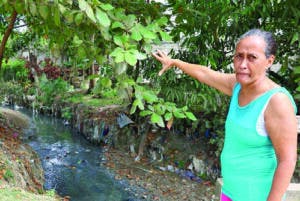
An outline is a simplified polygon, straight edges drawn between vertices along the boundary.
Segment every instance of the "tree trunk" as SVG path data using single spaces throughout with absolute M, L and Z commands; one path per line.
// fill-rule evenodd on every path
M 1 42 L 0 51 L 0 70 L 2 66 L 2 62 L 4 54 L 6 44 L 10 35 L 12 31 L 16 20 L 17 14 L 18 13 L 14 10 L 10 17 L 10 22 L 6 30 Z
M 91 93 L 95 86 L 95 80 L 96 79 L 92 78 L 89 80 L 89 84 L 88 93 Z M 89 75 L 94 75 L 95 73 L 95 63 L 94 61 L 89 70 Z
M 89 83 L 89 87 L 87 92 L 88 94 L 91 93 L 95 86 L 95 80 L 94 78 L 90 78 Z M 88 72 L 89 72 L 89 76 L 92 75 L 96 74 L 95 73 L 95 64 L 96 62 L 93 54 L 93 62 Z M 92 37 L 92 39 L 91 39 L 94 45 L 95 43 L 95 34 L 93 34 Z

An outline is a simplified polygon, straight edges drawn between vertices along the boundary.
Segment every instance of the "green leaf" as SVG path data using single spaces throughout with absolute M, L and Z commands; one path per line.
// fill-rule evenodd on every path
M 112 29 L 121 28 L 121 29 L 125 29 L 125 28 L 124 24 L 120 23 L 122 22 L 116 21 L 114 22 L 113 23 L 111 27 Z
M 79 46 L 78 51 L 77 49 L 77 54 L 80 60 L 81 59 L 82 59 L 86 57 L 86 52 L 83 46 Z
M 19 12 L 19 14 L 24 12 L 25 8 L 23 4 L 21 3 L 15 3 L 14 7 L 17 12 L 18 14 Z M 3 2 L 1 2 L 5 4 L 7 3 Z
M 148 109 L 154 112 L 154 109 L 152 105 L 148 105 Z
M 43 19 L 47 19 L 49 14 L 49 10 L 47 6 L 46 5 L 42 5 L 40 6 L 39 7 L 39 12 Z
M 140 110 L 144 110 L 145 109 L 141 99 L 135 99 L 134 103 L 133 101 L 133 105 L 139 106 L 138 107 Z
M 35 16 L 36 16 L 37 12 L 37 10 L 36 6 L 34 2 L 30 2 L 29 9 L 30 7 L 30 13 Z
M 102 55 L 98 55 L 100 54 L 96 55 L 96 59 L 97 63 L 101 65 L 102 64 L 106 62 L 107 60 L 106 56 Z
M 63 14 L 65 13 L 66 9 L 62 4 L 59 4 L 58 7 L 59 7 L 59 11 Z
M 193 113 L 189 112 L 185 112 L 186 117 L 191 120 L 194 121 L 196 121 L 197 120 Z
M 89 19 L 90 19 L 95 23 L 96 23 L 96 19 L 93 11 L 90 5 L 84 0 L 78 0 L 80 10 L 86 13 Z
M 112 39 L 112 35 L 110 33 L 108 28 L 103 28 L 105 29 L 101 28 L 101 33 L 104 39 L 108 41 L 111 41 Z
M 115 8 L 110 4 L 101 4 L 100 6 L 103 10 L 108 11 L 112 10 Z
M 136 113 L 135 112 L 137 108 L 137 105 L 135 105 L 133 104 L 130 110 L 130 114 Z
M 143 26 L 138 27 L 140 28 L 140 32 L 143 37 L 147 39 L 156 39 L 156 34 L 149 30 L 145 27 Z
M 161 127 L 165 127 L 165 126 L 162 116 L 159 115 L 155 113 L 152 113 L 151 117 L 151 121 L 152 123 L 156 123 Z
M 149 115 L 153 113 L 152 111 L 148 110 L 144 110 L 140 112 L 140 116 L 144 117 Z
M 159 26 L 166 25 L 168 22 L 168 18 L 164 16 L 164 17 L 161 18 L 156 21 L 156 22 Z
M 64 14 L 64 16 L 67 22 L 69 23 L 73 23 L 73 16 L 72 12 L 71 12 L 67 10 Z
M 172 42 L 172 38 L 168 33 L 161 31 L 159 32 L 161 37 L 163 41 L 170 42 Z
M 124 49 L 123 49 L 119 47 L 118 47 L 113 50 L 113 51 L 110 55 L 110 56 L 115 57 L 119 54 L 124 52 Z
M 293 69 L 293 73 L 296 74 L 300 74 L 300 66 L 295 66 Z
M 79 46 L 84 42 L 81 40 L 80 39 L 76 34 L 73 38 L 73 44 L 77 46 Z
M 73 4 L 73 0 L 66 0 L 63 2 L 69 3 L 67 4 L 71 5 Z
M 115 71 L 116 75 L 119 75 L 125 73 L 127 69 L 127 64 L 124 62 L 119 62 L 121 63 L 117 63 L 115 66 Z
M 134 66 L 136 65 L 137 61 L 137 60 L 136 56 L 129 51 L 126 51 L 125 54 L 125 60 L 129 65 Z
M 169 121 L 167 120 L 169 120 L 173 117 L 172 113 L 168 112 L 167 113 L 166 112 L 164 116 L 165 120 Z
M 54 8 L 54 12 L 53 10 L 54 14 L 54 21 L 57 26 L 60 26 L 61 22 L 60 17 L 60 13 L 58 9 L 59 8 Z
M 160 104 L 158 104 L 154 106 L 154 109 L 157 114 L 162 115 L 164 114 L 166 109 L 164 105 Z
M 96 11 L 96 17 L 98 21 L 101 25 L 105 27 L 109 27 L 111 24 L 111 22 L 107 14 L 100 9 L 97 8 Z
M 115 44 L 121 47 L 124 47 L 124 43 L 127 42 L 126 37 L 125 37 L 121 35 L 115 35 L 113 39 Z
M 96 19 L 93 11 L 89 4 L 87 4 L 86 13 L 89 18 L 95 23 L 96 23 Z
M 142 95 L 145 100 L 146 102 L 147 100 L 147 102 L 152 104 L 152 103 L 157 101 L 158 99 L 158 97 L 151 91 L 144 91 Z
M 86 11 L 88 4 L 85 0 L 78 0 L 80 10 L 82 11 Z
M 182 111 L 187 111 L 188 107 L 186 106 L 185 105 L 182 109 Z
M 105 77 L 103 77 L 100 79 L 100 83 L 102 87 L 106 88 L 110 88 L 112 86 L 112 82 L 109 78 Z
M 295 32 L 291 41 L 291 45 L 295 43 L 297 41 L 299 41 L 299 34 L 297 31 L 296 34 Z
M 185 118 L 186 117 L 185 114 L 178 110 L 175 110 L 173 113 L 176 118 Z
M 124 54 L 125 53 L 122 52 L 118 53 L 115 57 L 115 61 L 116 63 L 120 63 L 124 61 L 125 57 L 124 59 Z
M 300 100 L 300 94 L 296 94 L 295 96 L 294 94 L 294 98 L 297 100 Z
M 135 15 L 129 15 L 125 17 L 123 21 L 126 27 L 129 29 L 134 25 L 136 19 Z
M 80 25 L 82 23 L 84 16 L 81 12 L 76 15 L 74 20 L 76 25 Z
M 138 41 L 142 40 L 142 36 L 140 32 L 136 29 L 132 29 L 131 34 L 131 38 L 136 41 Z

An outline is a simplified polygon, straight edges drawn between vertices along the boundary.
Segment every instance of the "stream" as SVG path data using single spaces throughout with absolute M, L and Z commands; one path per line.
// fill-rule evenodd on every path
M 17 109 L 30 117 L 30 127 L 26 130 L 23 142 L 28 144 L 37 152 L 40 157 L 44 171 L 45 179 L 44 187 L 46 190 L 53 189 L 61 196 L 70 196 L 70 201 L 137 201 L 134 191 L 126 181 L 115 180 L 113 175 L 102 165 L 104 159 L 102 147 L 93 145 L 75 131 L 69 127 L 64 125 L 61 119 L 57 119 L 49 116 L 36 114 L 32 116 L 32 111 L 25 109 Z

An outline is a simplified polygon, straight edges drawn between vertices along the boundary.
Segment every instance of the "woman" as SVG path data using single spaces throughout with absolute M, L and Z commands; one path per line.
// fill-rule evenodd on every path
M 294 171 L 297 159 L 297 133 L 296 106 L 290 94 L 285 89 L 274 82 L 267 77 L 266 72 L 274 62 L 276 51 L 276 43 L 271 33 L 256 29 L 252 29 L 241 36 L 237 43 L 233 61 L 235 73 L 231 74 L 220 73 L 204 66 L 187 63 L 177 59 L 172 59 L 160 51 L 152 55 L 162 63 L 162 68 L 158 75 L 160 75 L 168 69 L 175 66 L 187 74 L 208 85 L 215 88 L 224 93 L 231 96 L 231 100 L 225 126 L 225 136 L 224 147 L 221 156 L 221 168 L 223 180 L 221 199 L 223 201 L 279 201 L 283 200 L 285 192 L 288 186 Z

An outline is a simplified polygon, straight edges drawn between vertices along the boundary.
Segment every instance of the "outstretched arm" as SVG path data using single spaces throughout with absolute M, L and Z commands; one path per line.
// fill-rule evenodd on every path
M 230 95 L 232 94 L 232 89 L 236 81 L 235 75 L 233 74 L 228 74 L 215 71 L 205 66 L 193 64 L 182 61 L 178 59 L 173 59 L 171 58 L 161 51 L 158 50 L 157 53 L 153 53 L 153 55 L 156 59 L 162 63 L 162 68 L 159 73 L 159 75 L 161 75 L 167 70 L 170 68 L 175 66 L 182 70 L 185 73 L 196 79 L 202 83 L 206 84 L 212 87 L 217 89 L 225 94 Z

